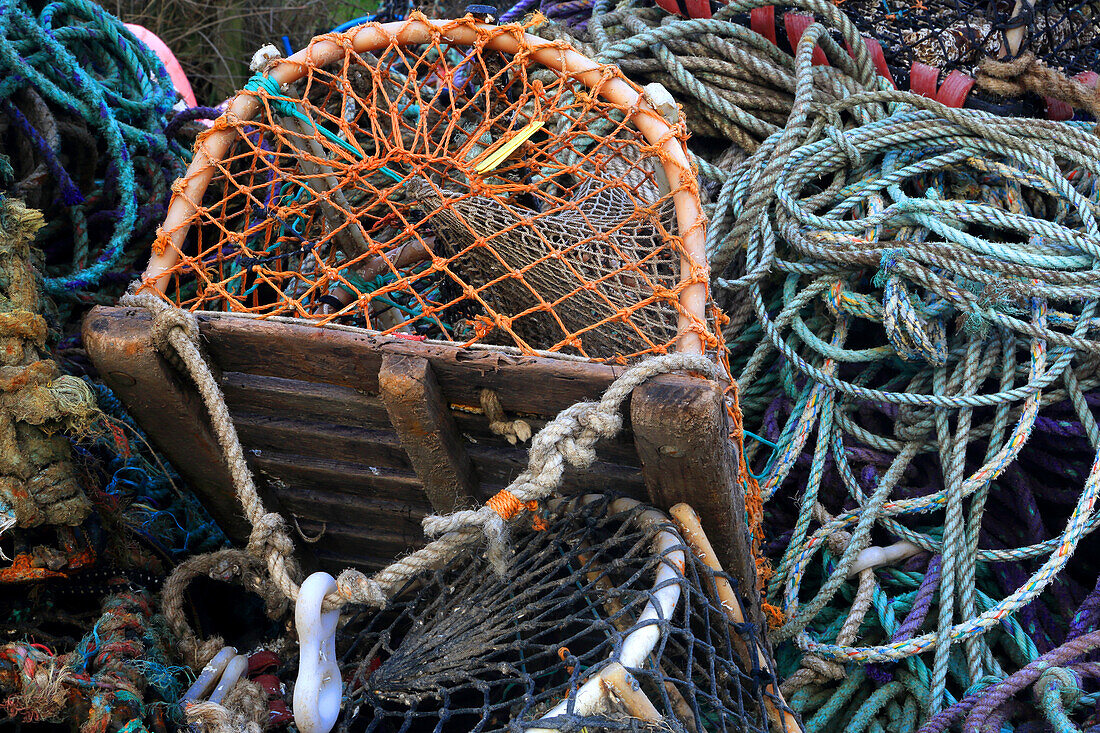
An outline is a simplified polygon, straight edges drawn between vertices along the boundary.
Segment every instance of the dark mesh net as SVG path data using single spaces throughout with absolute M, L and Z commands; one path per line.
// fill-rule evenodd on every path
M 346 696 L 344 729 L 356 731 L 494 731 L 531 729 L 589 730 L 765 731 L 767 707 L 777 705 L 764 687 L 776 684 L 771 672 L 744 663 L 759 646 L 758 628 L 751 624 L 732 624 L 715 597 L 715 573 L 694 557 L 666 517 L 631 500 L 588 497 L 559 503 L 545 531 L 525 531 L 513 537 L 514 553 L 505 576 L 497 575 L 477 550 L 459 556 L 447 567 L 421 575 L 385 612 L 366 611 L 350 619 L 339 638 Z M 584 691 L 617 660 L 623 662 L 661 718 L 639 719 L 613 696 L 594 705 Z M 651 653 L 637 652 L 636 643 L 648 633 L 657 637 Z M 565 700 L 559 715 L 539 720 Z
M 943 73 L 959 70 L 972 75 L 983 58 L 1013 59 L 1028 52 L 1070 75 L 1097 69 L 1100 56 L 1100 3 L 1039 0 L 1032 6 L 1024 0 L 850 0 L 841 7 L 864 33 L 881 41 L 887 62 L 899 84 L 907 89 L 911 63 L 918 62 L 939 68 Z
M 662 231 L 675 231 L 674 210 L 668 201 L 650 216 L 631 199 L 629 185 L 603 187 L 586 178 L 560 210 L 544 215 L 515 202 L 511 204 L 483 196 L 449 195 L 446 202 L 431 185 L 414 180 L 409 188 L 426 209 L 434 210 L 433 225 L 447 255 L 458 255 L 451 267 L 465 282 L 487 283 L 481 295 L 496 312 L 517 314 L 511 318 L 512 331 L 529 344 L 555 344 L 572 334 L 588 354 L 602 358 L 625 352 L 644 352 L 676 338 L 677 310 L 666 298 L 653 297 L 638 305 L 640 292 L 671 293 L 677 284 L 680 263 L 674 252 L 653 248 Z M 497 242 L 496 248 L 476 247 L 478 240 Z M 631 319 L 615 317 L 633 308 Z M 638 263 L 634 269 L 623 270 L 627 262 Z M 585 288 L 588 282 L 599 283 L 601 288 Z

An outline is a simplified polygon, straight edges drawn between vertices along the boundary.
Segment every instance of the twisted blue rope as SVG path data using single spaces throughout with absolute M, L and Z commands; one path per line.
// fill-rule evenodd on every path
M 69 273 L 45 278 L 45 287 L 51 294 L 67 296 L 97 288 L 106 275 L 119 269 L 128 245 L 132 244 L 142 207 L 150 203 L 147 191 L 140 191 L 135 173 L 135 157 L 148 155 L 167 169 L 165 177 L 171 179 L 180 173 L 189 152 L 163 134 L 178 96 L 165 69 L 154 53 L 137 40 L 121 22 L 94 3 L 83 0 L 60 0 L 47 4 L 38 14 L 23 0 L 0 0 L 0 113 L 10 114 L 12 96 L 22 90 L 34 90 L 55 110 L 80 118 L 98 135 L 110 158 L 108 177 L 119 202 L 111 235 L 94 261 Z M 77 203 L 82 197 L 51 155 L 44 155 L 69 205 Z M 36 132 L 31 138 L 40 154 L 49 150 Z

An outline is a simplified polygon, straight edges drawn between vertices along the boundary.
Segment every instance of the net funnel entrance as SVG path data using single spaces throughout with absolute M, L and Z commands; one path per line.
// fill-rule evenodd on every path
M 320 37 L 292 58 L 274 62 L 265 75 L 254 77 L 211 131 L 197 143 L 195 163 L 176 187 L 171 209 L 156 241 L 144 285 L 188 309 L 295 317 L 466 344 L 482 342 L 618 362 L 675 347 L 697 353 L 717 343 L 708 320 L 704 232 L 696 181 L 686 154 L 684 126 L 664 120 L 616 68 L 598 65 L 565 47 L 525 35 L 521 26 L 481 26 L 472 19 L 431 22 L 416 14 L 403 23 L 365 26 L 345 34 Z
M 746 650 L 760 648 L 754 625 L 730 623 L 714 593 L 716 573 L 694 557 L 667 517 L 632 500 L 591 496 L 553 503 L 543 531 L 528 530 L 513 536 L 514 550 L 506 576 L 496 574 L 478 549 L 460 555 L 446 567 L 423 573 L 385 610 L 352 615 L 337 636 L 346 691 L 341 731 L 463 731 L 582 730 L 767 731 L 764 688 L 775 679 L 758 664 L 745 665 Z M 612 669 L 621 664 L 651 707 L 647 716 L 626 699 L 631 695 L 605 695 Z

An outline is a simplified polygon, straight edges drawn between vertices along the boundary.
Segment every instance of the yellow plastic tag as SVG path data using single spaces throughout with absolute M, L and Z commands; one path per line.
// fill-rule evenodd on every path
M 536 132 L 543 127 L 544 121 L 538 120 L 530 123 L 523 128 L 514 136 L 496 150 L 478 165 L 475 169 L 477 173 L 482 174 L 489 172 L 495 169 Z

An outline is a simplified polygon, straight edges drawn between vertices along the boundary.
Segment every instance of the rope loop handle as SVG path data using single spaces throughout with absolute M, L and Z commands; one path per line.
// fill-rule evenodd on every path
M 702 355 L 673 353 L 652 357 L 628 369 L 615 379 L 598 402 L 580 402 L 563 410 L 532 438 L 527 469 L 477 510 L 460 510 L 447 515 L 430 515 L 423 520 L 424 533 L 436 540 L 369 577 L 354 569 L 345 569 L 337 580 L 337 591 L 326 596 L 323 610 L 328 611 L 353 602 L 384 608 L 389 598 L 419 573 L 440 567 L 468 546 L 485 540 L 487 557 L 498 572 L 504 573 L 509 550 L 509 524 L 524 510 L 535 513 L 539 502 L 560 487 L 566 464 L 586 469 L 595 459 L 595 446 L 599 440 L 614 437 L 622 428 L 621 406 L 634 389 L 658 374 L 680 371 L 695 372 L 715 381 L 726 378 L 718 365 Z M 236 495 L 252 528 L 247 550 L 250 554 L 265 561 L 271 581 L 289 600 L 297 601 L 301 574 L 293 555 L 294 546 L 281 515 L 266 511 L 258 494 L 222 392 L 199 346 L 200 334 L 196 317 L 134 284 L 119 305 L 148 309 L 153 317 L 154 343 L 158 351 L 189 375 L 201 394 L 229 468 Z M 535 529 L 546 528 L 541 517 L 533 516 Z

